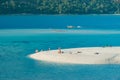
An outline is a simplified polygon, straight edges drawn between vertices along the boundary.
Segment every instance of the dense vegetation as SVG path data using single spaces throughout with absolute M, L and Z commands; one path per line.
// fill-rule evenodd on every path
M 119 14 L 120 12 L 120 0 L 0 0 L 0 14 Z

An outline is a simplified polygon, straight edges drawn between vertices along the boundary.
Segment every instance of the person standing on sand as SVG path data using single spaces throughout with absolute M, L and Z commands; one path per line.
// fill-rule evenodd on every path
M 48 51 L 50 51 L 50 48 L 48 48 Z
M 35 53 L 38 53 L 38 49 L 37 50 L 36 48 Z
M 58 53 L 61 54 L 61 48 L 58 48 Z

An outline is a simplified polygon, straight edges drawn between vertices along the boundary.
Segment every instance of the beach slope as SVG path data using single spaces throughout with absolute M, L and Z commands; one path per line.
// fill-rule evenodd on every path
M 59 53 L 58 54 L 58 50 L 43 51 L 29 55 L 30 58 L 37 60 L 50 62 L 61 63 L 79 64 L 119 64 L 120 62 L 120 47 L 93 47 L 89 48 L 78 48 L 64 49 L 60 50 L 63 52 Z

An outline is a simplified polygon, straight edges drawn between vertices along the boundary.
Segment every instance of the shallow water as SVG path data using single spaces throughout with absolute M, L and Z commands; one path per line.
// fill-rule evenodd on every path
M 91 34 L 89 33 L 85 34 L 80 32 L 81 33 L 74 33 L 74 31 L 70 32 L 69 31 L 64 33 L 65 32 L 46 32 L 49 30 L 45 30 L 43 33 L 41 30 L 27 30 L 27 29 L 23 32 L 22 28 L 21 30 L 15 30 L 11 32 L 11 30 L 1 30 L 0 33 L 0 80 L 119 80 L 120 78 L 120 74 L 119 76 L 120 70 L 120 65 L 109 64 L 105 65 L 87 65 L 63 64 L 53 63 L 41 61 L 37 61 L 29 58 L 28 55 L 34 53 L 35 49 L 37 49 L 42 50 L 40 49 L 46 50 L 50 47 L 52 49 L 56 49 L 59 47 L 64 48 L 68 48 L 87 47 L 93 47 L 109 45 L 116 46 L 120 46 L 120 34 L 118 33 L 111 33 L 111 31 L 107 31 L 110 33 L 108 34 L 103 33 L 95 34 L 94 35 L 94 30 Z

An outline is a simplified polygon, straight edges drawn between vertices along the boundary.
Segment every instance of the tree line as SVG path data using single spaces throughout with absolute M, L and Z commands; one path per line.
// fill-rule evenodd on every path
M 119 14 L 120 12 L 120 0 L 0 0 L 0 14 Z

